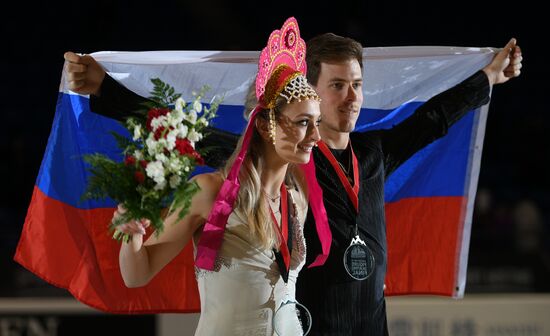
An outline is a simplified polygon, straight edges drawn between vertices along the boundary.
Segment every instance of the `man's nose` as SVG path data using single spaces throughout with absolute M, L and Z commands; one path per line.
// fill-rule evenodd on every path
M 358 101 L 357 100 L 358 96 L 358 92 L 357 91 L 353 86 L 354 85 L 350 85 L 348 89 L 346 100 L 350 102 Z

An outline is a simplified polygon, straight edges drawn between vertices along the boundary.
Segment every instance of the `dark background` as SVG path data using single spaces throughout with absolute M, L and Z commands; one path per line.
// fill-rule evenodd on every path
M 523 3 L 504 6 L 504 1 L 491 3 L 470 0 L 450 2 L 337 1 L 308 3 L 289 2 L 155 1 L 146 5 L 133 1 L 102 1 L 51 3 L 10 2 L 11 10 L 3 7 L 0 23 L 2 36 L 0 108 L 3 126 L 0 135 L 0 172 L 2 189 L 0 203 L 0 296 L 67 295 L 65 291 L 49 286 L 16 264 L 12 260 L 52 123 L 63 61 L 63 53 L 68 50 L 85 53 L 104 50 L 121 51 L 166 50 L 261 50 L 271 30 L 278 28 L 289 15 L 298 18 L 304 40 L 328 31 L 357 39 L 366 47 L 428 45 L 489 47 L 503 47 L 512 36 L 517 38 L 524 55 L 522 75 L 506 84 L 494 88 L 485 139 L 476 210 L 474 214 L 467 292 L 550 292 L 549 220 L 550 181 L 543 162 L 548 159 L 549 116 L 544 102 L 548 86 L 545 80 L 550 75 L 547 65 L 547 54 L 542 51 L 546 38 L 538 30 L 544 30 L 548 19 L 543 10 Z

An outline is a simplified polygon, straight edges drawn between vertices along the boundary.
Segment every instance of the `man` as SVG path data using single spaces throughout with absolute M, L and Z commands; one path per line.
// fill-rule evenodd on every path
M 360 133 L 353 131 L 362 103 L 362 45 L 356 41 L 328 33 L 314 38 L 307 43 L 308 79 L 320 96 L 322 121 L 319 128 L 324 144 L 313 151 L 317 177 L 322 190 L 333 238 L 329 258 L 322 267 L 302 269 L 297 286 L 297 299 L 311 311 L 314 320 L 311 335 L 388 335 L 384 294 L 387 254 L 384 209 L 384 182 L 390 174 L 417 151 L 446 134 L 447 130 L 467 112 L 488 102 L 491 86 L 520 75 L 521 52 L 514 38 L 497 54 L 489 65 L 458 85 L 434 97 L 418 108 L 412 116 L 390 130 Z M 69 86 L 73 91 L 92 94 L 92 111 L 119 119 L 124 117 L 119 111 L 128 111 L 144 99 L 128 91 L 110 79 L 91 57 L 65 53 L 65 59 L 70 62 L 68 68 Z M 308 213 L 308 222 L 305 226 L 309 262 L 317 255 L 320 248 L 312 216 Z M 372 263 L 365 273 L 353 269 L 353 264 L 344 262 L 344 257 L 352 240 L 357 238 L 355 246 L 365 257 L 359 261 L 364 265 Z
M 322 189 L 333 238 L 330 256 L 324 266 L 306 269 L 300 273 L 297 289 L 297 299 L 310 309 L 315 320 L 312 335 L 383 335 L 388 333 L 387 328 L 384 293 L 387 253 L 385 216 L 384 211 L 384 183 L 387 177 L 416 152 L 435 140 L 445 135 L 448 129 L 467 112 L 488 102 L 491 86 L 518 76 L 521 66 L 521 53 L 513 38 L 488 66 L 456 86 L 434 97 L 418 108 L 411 117 L 389 130 L 361 133 L 353 131 L 363 101 L 362 88 L 362 46 L 356 41 L 331 34 L 324 34 L 307 42 L 308 79 L 322 98 L 321 107 L 322 122 L 319 127 L 322 140 L 330 151 L 314 150 L 317 177 Z M 366 280 L 356 280 L 349 275 L 344 264 L 344 254 L 357 232 L 374 256 L 374 270 Z M 359 178 L 357 196 L 347 192 L 345 187 L 346 181 L 338 178 L 337 170 L 353 180 L 353 169 L 358 169 Z M 318 240 L 314 238 L 314 225 L 305 225 L 305 235 L 308 246 L 308 256 L 315 256 L 318 249 Z M 357 166 L 352 165 L 354 155 L 357 159 Z

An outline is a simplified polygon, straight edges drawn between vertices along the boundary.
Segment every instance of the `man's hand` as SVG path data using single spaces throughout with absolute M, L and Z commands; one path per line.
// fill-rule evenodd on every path
M 70 90 L 82 94 L 90 94 L 98 96 L 100 95 L 100 90 L 101 84 L 105 76 L 105 72 L 101 66 L 89 55 L 85 55 L 81 56 L 69 51 L 64 54 L 64 58 L 67 62 L 66 73 L 67 71 L 67 78 Z
M 489 65 L 486 66 L 483 70 L 488 76 L 490 84 L 493 85 L 503 83 L 507 81 L 511 78 L 518 77 L 521 72 L 520 70 L 522 66 L 521 62 L 522 60 L 522 55 L 521 50 L 517 43 L 516 39 L 512 38 L 501 51 L 497 53 Z

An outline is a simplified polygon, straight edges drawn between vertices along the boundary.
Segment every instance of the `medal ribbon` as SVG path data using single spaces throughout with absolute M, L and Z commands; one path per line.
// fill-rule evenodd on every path
M 279 267 L 284 266 L 285 269 L 280 270 L 284 280 L 287 281 L 288 277 L 288 273 L 290 266 L 290 248 L 288 243 L 290 243 L 289 234 L 289 224 L 288 199 L 287 190 L 285 184 L 283 183 L 280 190 L 281 196 L 280 204 L 281 214 L 281 225 L 279 226 L 278 222 L 270 205 L 269 208 L 273 224 L 276 228 L 280 240 L 279 251 L 275 251 L 277 258 L 281 254 L 284 264 L 282 265 L 278 261 Z
M 351 146 L 351 143 L 349 143 L 350 148 L 352 157 L 352 165 L 354 182 L 354 186 L 352 187 L 348 178 L 336 159 L 328 147 L 323 141 L 319 141 L 318 146 L 323 154 L 329 161 L 336 172 L 350 199 L 355 208 L 356 212 L 358 212 L 358 204 L 359 182 L 359 176 L 358 161 Z

